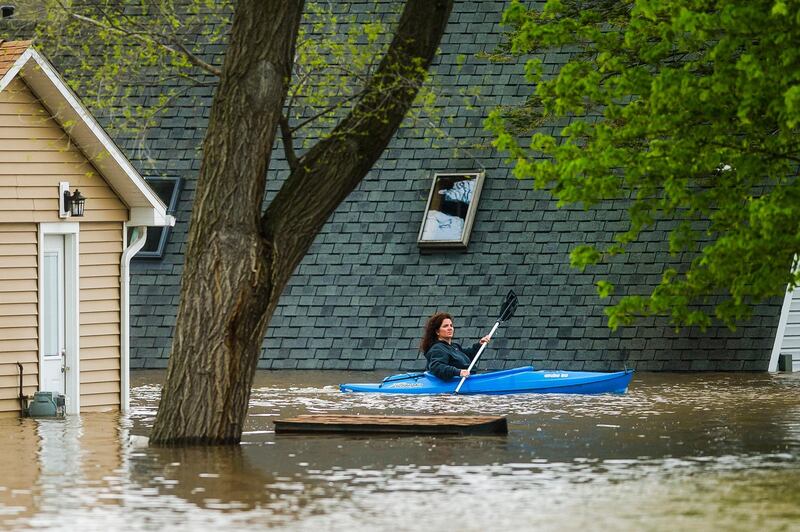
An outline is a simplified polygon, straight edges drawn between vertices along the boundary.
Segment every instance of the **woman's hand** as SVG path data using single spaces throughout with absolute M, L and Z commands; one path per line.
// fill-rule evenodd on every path
M 460 377 L 468 377 L 470 374 L 469 370 L 463 369 L 461 370 L 460 371 Z
M 487 335 L 479 340 L 479 343 L 482 344 L 488 344 L 491 338 L 491 337 Z

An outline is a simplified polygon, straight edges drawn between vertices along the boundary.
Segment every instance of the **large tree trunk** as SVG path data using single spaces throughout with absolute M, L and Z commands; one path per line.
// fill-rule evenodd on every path
M 243 0 L 237 4 L 222 73 L 213 102 L 193 208 L 177 323 L 166 381 L 151 438 L 154 443 L 230 443 L 239 441 L 256 363 L 253 347 L 261 344 L 268 317 L 266 310 L 271 299 L 272 251 L 262 237 L 259 224 L 268 163 L 289 82 L 298 28 L 304 2 Z
M 232 33 L 204 147 L 204 153 L 193 211 L 175 336 L 164 390 L 150 441 L 155 444 L 238 444 L 246 415 L 250 390 L 266 328 L 285 285 L 331 213 L 364 177 L 385 148 L 413 102 L 438 45 L 452 7 L 452 0 L 408 0 L 389 50 L 356 106 L 328 139 L 319 143 L 301 158 L 263 217 L 261 208 L 270 153 L 286 91 L 302 2 L 242 0 L 237 4 Z

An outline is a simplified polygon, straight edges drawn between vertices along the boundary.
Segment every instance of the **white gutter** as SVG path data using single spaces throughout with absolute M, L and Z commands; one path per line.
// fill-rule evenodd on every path
M 121 411 L 125 413 L 129 412 L 130 370 L 130 280 L 130 261 L 141 249 L 145 244 L 147 233 L 147 226 L 138 226 L 133 228 L 132 242 L 126 247 L 122 254 L 121 265 L 121 293 L 120 297 L 121 325 L 120 335 L 121 351 Z M 124 227 L 124 235 L 127 240 L 127 223 Z

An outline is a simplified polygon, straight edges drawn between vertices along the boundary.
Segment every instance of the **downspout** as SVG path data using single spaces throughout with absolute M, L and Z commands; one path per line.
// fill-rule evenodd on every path
M 147 233 L 147 226 L 139 226 L 133 228 L 131 241 L 122 253 L 121 268 L 121 293 L 120 297 L 121 325 L 120 337 L 121 349 L 121 411 L 125 413 L 129 411 L 129 393 L 130 383 L 129 379 L 130 369 L 130 311 L 129 307 L 130 301 L 130 261 L 141 249 L 145 244 Z M 127 236 L 127 223 L 124 231 Z

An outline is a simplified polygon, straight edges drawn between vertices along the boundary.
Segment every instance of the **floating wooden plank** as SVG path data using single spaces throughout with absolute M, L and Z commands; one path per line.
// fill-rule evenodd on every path
M 450 416 L 446 415 L 430 416 L 405 416 L 357 415 L 318 414 L 320 415 L 303 415 L 291 418 L 274 420 L 276 433 L 308 432 L 325 433 L 394 433 L 417 434 L 450 434 L 455 435 L 478 434 L 508 434 L 507 421 L 505 417 L 491 416 Z

